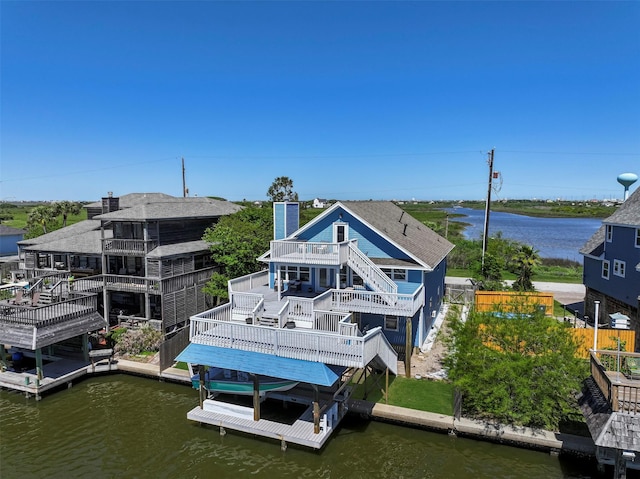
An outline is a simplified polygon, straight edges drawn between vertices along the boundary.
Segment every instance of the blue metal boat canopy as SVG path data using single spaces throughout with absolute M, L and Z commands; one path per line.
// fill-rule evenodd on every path
M 322 363 L 280 357 L 262 353 L 245 351 L 191 343 L 177 356 L 176 361 L 180 361 L 195 364 L 218 367 L 224 369 L 244 371 L 249 373 L 262 375 L 323 386 L 332 386 L 339 378 L 344 367 L 331 367 Z

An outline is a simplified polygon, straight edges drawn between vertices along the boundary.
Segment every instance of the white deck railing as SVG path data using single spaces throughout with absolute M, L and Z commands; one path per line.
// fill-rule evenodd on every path
M 239 314 L 244 315 L 247 317 L 252 317 L 256 311 L 256 308 L 261 302 L 264 303 L 264 298 L 261 294 L 241 292 L 235 292 L 231 295 L 231 299 L 230 303 L 234 314 Z
M 248 292 L 260 286 L 268 285 L 269 279 L 269 273 L 267 269 L 259 272 L 254 273 L 230 280 L 228 283 L 229 288 L 229 292 Z
M 383 333 L 381 327 L 377 327 L 367 332 L 364 344 L 364 358 L 365 364 L 369 364 L 376 356 L 380 358 L 381 362 L 385 364 L 395 376 L 397 373 L 397 354 Z
M 348 242 L 337 243 L 294 241 L 275 240 L 271 242 L 271 247 L 270 252 L 272 261 L 285 262 L 294 264 L 298 263 L 312 265 L 341 265 L 346 263 L 348 259 Z
M 350 367 L 365 367 L 365 355 L 372 355 L 371 351 L 365 354 L 365 344 L 370 342 L 365 337 L 349 336 L 327 332 L 310 330 L 302 328 L 286 329 L 263 326 L 249 325 L 238 322 L 210 319 L 205 319 L 200 315 L 192 317 L 190 328 L 190 339 L 192 343 L 248 351 L 259 352 L 287 358 L 306 360 Z M 370 343 L 367 348 L 372 348 Z M 367 338 L 372 334 L 368 333 Z
M 376 265 L 363 253 L 359 250 L 355 244 L 349 242 L 349 254 L 348 265 L 368 284 L 377 291 L 381 292 L 397 294 L 397 285 Z M 393 298 L 385 298 L 385 300 L 393 300 Z
M 382 293 L 364 290 L 331 290 L 331 305 L 330 309 L 342 311 L 363 312 L 375 314 L 384 314 L 402 316 L 413 316 L 424 304 L 424 286 L 421 285 L 413 294 L 396 294 Z

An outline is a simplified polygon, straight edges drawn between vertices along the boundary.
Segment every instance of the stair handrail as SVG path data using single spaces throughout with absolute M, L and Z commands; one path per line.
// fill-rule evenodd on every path
M 351 243 L 349 245 L 349 266 L 354 269 L 358 269 L 362 272 L 364 272 L 364 268 L 360 269 L 360 262 L 363 263 L 376 275 L 368 275 L 368 278 L 362 278 L 365 280 L 370 281 L 375 288 L 382 292 L 397 294 L 397 285 L 374 263 L 361 251 Z

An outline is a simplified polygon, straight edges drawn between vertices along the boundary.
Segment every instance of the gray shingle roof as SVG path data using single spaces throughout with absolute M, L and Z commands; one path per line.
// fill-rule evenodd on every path
M 211 218 L 231 214 L 239 211 L 242 207 L 230 202 L 205 198 L 175 198 L 171 200 L 159 202 L 144 203 L 124 209 L 96 216 L 95 219 L 118 221 L 137 221 L 160 220 L 199 218 Z
M 22 246 L 27 245 L 35 245 L 63 239 L 72 238 L 75 236 L 91 231 L 100 230 L 101 221 L 91 220 L 85 220 L 54 231 L 34 238 L 19 241 L 18 244 Z
M 102 249 L 102 236 L 100 230 L 93 230 L 75 234 L 71 234 L 67 237 L 58 239 L 44 243 L 40 243 L 23 248 L 29 251 L 43 251 L 56 253 L 71 253 L 82 254 L 101 255 Z M 104 230 L 105 238 L 110 238 L 113 236 L 111 230 Z
M 157 259 L 160 258 L 185 254 L 196 253 L 209 250 L 209 245 L 207 242 L 200 240 L 194 241 L 175 244 L 158 246 L 148 254 L 148 257 Z
M 376 230 L 410 254 L 429 268 L 435 268 L 446 256 L 454 248 L 453 244 L 435 232 L 391 202 L 385 201 L 346 201 L 339 203 L 346 209 L 366 222 Z
M 600 447 L 613 448 L 640 452 L 640 416 L 621 412 L 613 412 L 608 402 L 593 379 L 589 377 L 583 382 L 583 389 L 578 398 L 578 403 L 584 415 L 589 430 L 595 444 Z
M 629 226 L 640 226 L 640 188 L 637 188 L 621 206 L 610 216 L 603 222 L 606 224 L 620 225 Z
M 180 199 L 173 196 L 162 193 L 130 193 L 118 197 L 120 208 L 129 208 L 141 204 L 156 201 L 165 201 L 175 199 Z M 84 205 L 87 208 L 102 208 L 102 200 Z
M 580 254 L 594 256 L 599 257 L 604 251 L 605 230 L 605 226 L 601 225 L 597 231 L 593 234 L 585 244 L 579 251 Z
M 603 251 L 603 246 L 605 238 L 605 225 L 609 224 L 625 226 L 640 227 L 640 188 L 638 188 L 629 197 L 614 213 L 604 220 L 602 225 L 589 239 L 579 251 L 582 255 L 600 256 Z

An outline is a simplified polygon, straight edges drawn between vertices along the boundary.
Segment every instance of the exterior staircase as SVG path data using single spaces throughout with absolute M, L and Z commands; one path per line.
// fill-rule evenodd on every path
M 367 285 L 377 292 L 384 293 L 389 293 L 393 295 L 398 294 L 397 285 L 376 265 L 351 242 L 349 246 L 348 266 L 360 276 Z M 392 306 L 395 302 L 390 296 L 384 300 Z

